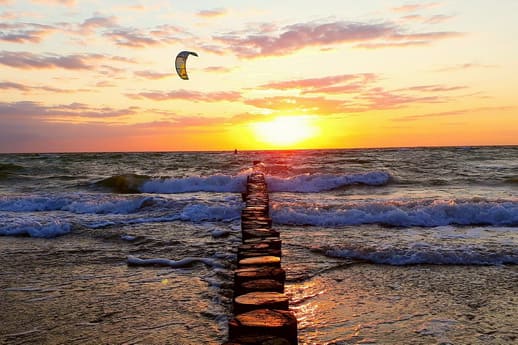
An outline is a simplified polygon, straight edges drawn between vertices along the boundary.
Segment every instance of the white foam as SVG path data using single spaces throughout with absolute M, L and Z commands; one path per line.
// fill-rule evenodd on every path
M 71 224 L 55 218 L 42 218 L 33 217 L 29 218 L 25 218 L 21 219 L 17 218 L 10 218 L 8 222 L 1 221 L 0 228 L 0 235 L 12 236 L 19 235 L 27 235 L 33 237 L 46 238 L 50 238 L 66 234 L 71 231 Z
M 406 227 L 410 226 L 431 227 L 451 225 L 477 225 L 512 226 L 518 225 L 518 202 L 504 201 L 482 201 L 478 202 L 457 200 L 430 200 L 390 201 L 383 202 L 345 203 L 341 205 L 315 205 L 311 207 L 307 205 L 300 206 L 277 203 L 273 207 L 272 217 L 274 222 L 284 224 L 326 226 L 333 226 L 371 224 L 380 224 Z
M 129 213 L 134 212 L 146 205 L 158 200 L 151 197 L 135 196 L 122 196 L 110 194 L 98 194 L 76 193 L 75 194 L 43 196 L 39 195 L 9 196 L 4 196 L 0 197 L 0 211 L 17 212 L 65 211 L 79 214 L 90 213 L 94 214 L 117 213 Z
M 389 174 L 385 172 L 367 172 L 369 173 L 357 174 L 334 175 L 332 174 L 306 174 L 285 178 L 270 176 L 266 176 L 266 181 L 271 192 L 300 192 L 304 193 L 326 191 L 346 186 L 357 184 L 361 184 L 374 186 L 378 186 L 387 184 L 390 178 Z
M 154 179 L 146 182 L 141 186 L 140 191 L 147 193 L 159 193 L 163 194 L 172 193 L 205 192 L 244 192 L 246 189 L 246 175 L 240 175 L 234 176 L 219 174 L 203 177 L 195 176 L 183 178 Z

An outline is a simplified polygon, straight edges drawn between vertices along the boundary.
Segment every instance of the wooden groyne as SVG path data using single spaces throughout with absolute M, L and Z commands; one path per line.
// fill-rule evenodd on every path
M 289 299 L 284 293 L 284 288 L 286 273 L 281 267 L 281 243 L 279 231 L 272 229 L 272 222 L 269 216 L 269 199 L 267 187 L 263 173 L 256 170 L 247 178 L 247 189 L 243 196 L 246 205 L 242 211 L 241 221 L 242 237 L 242 244 L 238 246 L 237 267 L 234 273 L 233 317 L 229 322 L 229 340 L 223 345 L 297 345 L 297 321 L 295 315 L 289 309 Z

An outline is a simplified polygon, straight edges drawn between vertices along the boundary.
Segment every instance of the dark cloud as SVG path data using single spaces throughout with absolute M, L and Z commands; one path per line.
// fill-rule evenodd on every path
M 227 101 L 231 102 L 241 99 L 241 93 L 232 91 L 210 92 L 206 93 L 194 91 L 182 90 L 177 90 L 175 91 L 166 92 L 158 91 L 142 92 L 135 94 L 127 94 L 126 96 L 133 99 L 143 99 L 141 98 L 150 99 L 156 101 L 179 100 L 191 101 L 214 102 Z

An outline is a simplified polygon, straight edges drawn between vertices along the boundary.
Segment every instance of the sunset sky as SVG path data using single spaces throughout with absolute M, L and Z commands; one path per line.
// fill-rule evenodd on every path
M 518 0 L 476 0 L 414 1 L 371 0 L 269 1 L 148 1 L 0 0 L 0 152 L 137 151 L 222 150 L 368 147 L 518 144 Z M 199 57 L 191 56 L 186 63 L 190 80 L 181 80 L 174 70 L 174 58 L 182 50 L 198 52 Z

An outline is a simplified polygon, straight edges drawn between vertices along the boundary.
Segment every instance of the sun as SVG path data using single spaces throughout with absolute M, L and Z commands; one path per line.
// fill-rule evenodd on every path
M 260 141 L 275 146 L 287 147 L 288 146 L 293 146 L 313 137 L 317 134 L 317 128 L 313 123 L 311 118 L 304 116 L 279 116 L 270 121 L 264 122 L 259 122 L 252 124 L 252 127 L 256 137 Z

